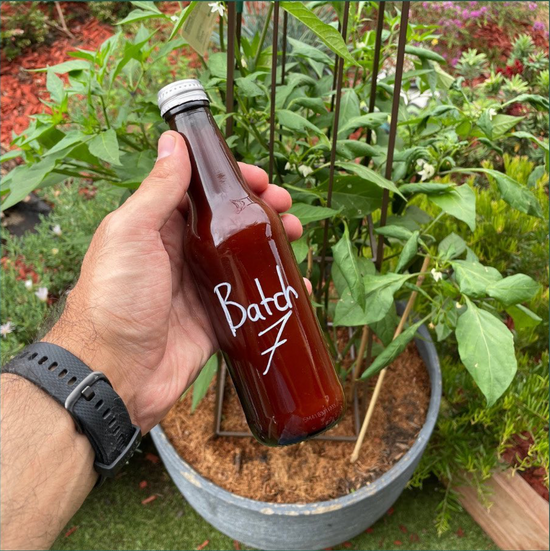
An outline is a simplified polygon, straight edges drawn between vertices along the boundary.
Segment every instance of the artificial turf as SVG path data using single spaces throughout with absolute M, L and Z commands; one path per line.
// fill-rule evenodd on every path
M 152 440 L 147 436 L 141 446 L 142 453 L 136 455 L 129 466 L 119 474 L 117 478 L 92 493 L 55 542 L 52 549 L 81 550 L 163 549 L 170 550 L 222 550 L 247 549 L 243 545 L 222 534 L 206 522 L 188 505 L 171 480 L 158 458 Z M 434 480 L 425 484 L 422 490 L 406 490 L 388 513 L 368 530 L 348 542 L 344 542 L 332 549 L 381 550 L 394 549 L 429 550 L 469 550 L 498 549 L 466 512 L 456 512 L 451 521 L 450 530 L 438 537 L 434 522 L 437 507 L 441 500 L 443 488 Z

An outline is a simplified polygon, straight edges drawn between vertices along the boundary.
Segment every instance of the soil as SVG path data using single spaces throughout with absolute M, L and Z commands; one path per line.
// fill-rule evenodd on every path
M 349 460 L 355 443 L 314 440 L 283 448 L 268 448 L 252 438 L 222 437 L 214 435 L 214 417 L 215 395 L 214 383 L 193 414 L 190 410 L 191 399 L 189 395 L 171 410 L 162 425 L 172 443 L 182 457 L 203 476 L 223 488 L 238 495 L 262 501 L 278 503 L 306 503 L 326 500 L 344 496 L 377 479 L 397 462 L 413 444 L 425 420 L 430 398 L 430 382 L 426 368 L 414 344 L 410 344 L 404 353 L 388 368 L 383 389 L 358 461 L 352 465 Z M 228 381 L 222 413 L 222 430 L 247 431 L 244 415 L 232 384 Z M 334 435 L 354 435 L 352 410 L 350 406 L 346 415 L 339 425 L 327 433 Z M 367 400 L 375 383 L 373 378 L 367 385 Z

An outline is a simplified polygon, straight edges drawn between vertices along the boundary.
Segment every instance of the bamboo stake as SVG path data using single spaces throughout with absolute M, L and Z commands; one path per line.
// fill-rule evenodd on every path
M 370 422 L 382 387 L 386 372 L 386 367 L 379 374 L 371 400 L 367 411 L 355 446 L 350 461 L 352 463 L 356 462 Z M 410 296 L 403 314 L 394 334 L 393 339 L 397 338 L 401 333 L 416 299 L 418 294 L 418 291 L 413 291 Z M 420 274 L 417 279 L 416 286 L 421 287 L 431 258 L 427 255 L 423 263 Z

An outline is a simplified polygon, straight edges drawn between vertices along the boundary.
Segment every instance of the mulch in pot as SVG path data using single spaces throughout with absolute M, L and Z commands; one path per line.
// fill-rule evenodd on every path
M 163 428 L 181 457 L 203 476 L 217 485 L 240 496 L 275 503 L 310 503 L 344 496 L 377 479 L 400 459 L 412 445 L 425 421 L 430 399 L 430 382 L 427 370 L 414 344 L 410 344 L 406 350 L 388 369 L 381 394 L 358 461 L 352 465 L 349 460 L 355 443 L 313 440 L 289 447 L 277 448 L 266 447 L 252 438 L 218 437 L 214 435 L 214 417 L 215 395 L 213 384 L 195 412 L 191 414 L 191 392 L 174 407 L 162 423 Z M 222 420 L 223 430 L 241 431 L 247 430 L 245 418 L 232 384 L 227 382 Z M 351 407 L 342 422 L 327 434 L 353 434 Z M 371 381 L 369 395 L 375 382 Z

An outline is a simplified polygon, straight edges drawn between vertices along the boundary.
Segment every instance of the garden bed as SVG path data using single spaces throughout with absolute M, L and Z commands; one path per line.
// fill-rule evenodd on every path
M 190 413 L 190 397 L 179 402 L 161 424 L 181 457 L 206 478 L 232 493 L 258 500 L 277 503 L 307 503 L 332 499 L 346 495 L 375 480 L 394 465 L 413 444 L 424 422 L 430 399 L 430 383 L 426 368 L 415 346 L 411 345 L 388 369 L 384 387 L 358 461 L 351 465 L 350 458 L 354 446 L 352 442 L 328 442 L 316 440 L 285 448 L 268 448 L 252 438 L 214 437 L 215 392 L 213 385 L 194 413 Z M 225 430 L 247 430 L 243 412 L 232 384 L 228 383 L 222 415 L 222 425 Z M 353 418 L 349 411 L 343 421 L 328 433 L 336 435 L 353 435 Z

